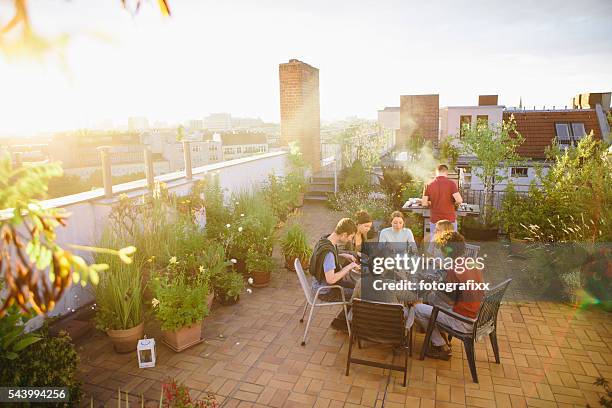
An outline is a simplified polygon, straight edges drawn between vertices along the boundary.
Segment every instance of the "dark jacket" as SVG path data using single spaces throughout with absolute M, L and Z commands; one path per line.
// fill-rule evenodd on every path
M 336 272 L 340 270 L 340 266 L 337 249 L 328 238 L 329 235 L 325 235 L 318 241 L 313 250 L 312 256 L 310 260 L 309 272 L 318 282 L 325 282 L 324 262 L 326 255 L 331 251 L 334 255 L 336 268 Z

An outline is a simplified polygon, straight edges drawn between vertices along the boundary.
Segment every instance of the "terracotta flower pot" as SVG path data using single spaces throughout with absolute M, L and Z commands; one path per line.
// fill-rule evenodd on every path
M 250 274 L 253 279 L 253 283 L 251 285 L 256 288 L 268 286 L 270 282 L 271 278 L 271 272 L 269 271 L 265 272 L 255 271 L 251 271 Z
M 295 272 L 294 264 L 295 256 L 291 256 L 287 255 L 285 257 L 285 266 L 287 269 Z M 309 267 L 309 259 L 300 259 L 300 262 L 304 271 L 307 272 Z
M 116 352 L 121 353 L 128 353 L 136 350 L 139 339 L 143 338 L 144 332 L 144 321 L 138 325 L 129 329 L 123 330 L 107 330 L 107 333 L 111 341 Z
M 510 253 L 515 256 L 524 256 L 528 245 L 529 241 L 522 239 L 517 238 L 510 234 Z
M 175 351 L 179 352 L 201 342 L 202 320 L 189 326 L 183 327 L 177 330 L 172 331 L 166 330 L 162 330 L 162 341 L 172 349 Z

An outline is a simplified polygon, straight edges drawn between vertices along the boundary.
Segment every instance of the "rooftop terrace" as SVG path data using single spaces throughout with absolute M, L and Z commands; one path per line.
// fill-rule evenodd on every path
M 584 310 L 559 303 L 535 301 L 522 291 L 519 278 L 500 310 L 498 334 L 502 364 L 495 364 L 490 342 L 476 343 L 476 357 L 480 383 L 472 383 L 462 343 L 453 339 L 453 358 L 449 361 L 418 358 L 424 334 L 416 334 L 415 351 L 409 361 L 408 387 L 402 387 L 402 373 L 356 365 L 351 366 L 350 376 L 344 376 L 348 349 L 347 335 L 330 328 L 330 322 L 339 310 L 324 308 L 318 310 L 305 347 L 300 346 L 304 325 L 299 322 L 305 299 L 294 272 L 286 271 L 279 249 L 274 248 L 275 270 L 269 287 L 242 294 L 240 302 L 232 306 L 213 305 L 213 313 L 204 320 L 203 336 L 207 341 L 180 353 L 173 352 L 160 343 L 157 348 L 158 358 L 156 368 L 139 369 L 135 353 L 125 355 L 114 353 L 110 340 L 104 333 L 96 332 L 80 340 L 77 345 L 81 360 L 79 367 L 86 395 L 84 406 L 88 406 L 92 396 L 97 406 L 117 407 L 117 388 L 129 392 L 135 402 L 142 394 L 148 400 L 147 406 L 158 406 L 161 382 L 171 376 L 185 383 L 194 397 L 213 391 L 224 407 L 486 407 L 584 407 L 587 403 L 597 407 L 601 389 L 592 384 L 598 376 L 612 377 L 612 324 L 607 313 Z M 296 214 L 312 242 L 329 230 L 341 216 L 321 204 L 306 204 Z M 521 265 L 509 258 L 506 247 L 498 246 L 490 252 L 486 279 L 495 283 L 508 276 L 517 277 Z M 395 357 L 390 348 L 367 346 L 356 355 L 390 361 Z M 150 337 L 159 337 L 159 329 L 154 322 L 148 320 L 146 330 Z

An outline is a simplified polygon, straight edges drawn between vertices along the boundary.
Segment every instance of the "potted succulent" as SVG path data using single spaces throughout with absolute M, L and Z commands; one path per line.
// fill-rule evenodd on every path
M 138 341 L 144 335 L 144 325 L 142 309 L 143 301 L 142 275 L 140 266 L 133 263 L 127 264 L 116 257 L 106 254 L 101 254 L 96 258 L 110 265 L 108 269 L 99 272 L 99 281 L 97 285 L 93 285 L 93 290 L 96 300 L 96 312 L 94 320 L 96 328 L 105 331 L 110 338 L 115 350 L 120 353 L 126 353 L 136 350 Z
M 168 267 L 165 271 L 156 273 L 152 281 L 154 297 L 152 304 L 155 315 L 161 326 L 162 332 L 162 341 L 172 349 L 177 352 L 201 342 L 202 321 L 208 314 L 207 300 L 208 288 L 208 280 L 199 274 L 189 279 L 187 275 L 177 259 L 173 256 L 170 260 Z
M 240 294 L 244 288 L 244 279 L 242 274 L 237 272 L 232 268 L 228 268 L 214 278 L 214 283 L 215 295 L 221 304 L 226 305 L 231 305 L 238 302 Z
M 274 266 L 273 260 L 269 255 L 258 251 L 253 247 L 249 249 L 246 260 L 247 270 L 253 280 L 252 287 L 263 287 L 268 286 L 271 279 L 271 272 Z
M 285 259 L 285 265 L 287 269 L 294 270 L 294 261 L 297 257 L 299 259 L 304 269 L 308 268 L 312 253 L 312 249 L 308 243 L 306 234 L 302 226 L 298 224 L 292 224 L 287 230 L 281 242 L 281 246 Z

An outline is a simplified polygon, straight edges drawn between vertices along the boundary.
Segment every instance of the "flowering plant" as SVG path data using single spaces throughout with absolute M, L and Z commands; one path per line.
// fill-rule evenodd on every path
M 162 398 L 163 402 L 162 406 L 165 408 L 204 408 L 209 407 L 214 408 L 218 408 L 219 404 L 213 394 L 209 393 L 207 395 L 204 399 L 194 400 L 190 396 L 188 387 L 183 384 L 179 384 L 173 379 L 172 379 L 162 385 Z
M 162 330 L 177 330 L 183 327 L 189 326 L 200 321 L 208 315 L 206 297 L 209 292 L 209 283 L 202 273 L 193 278 L 189 279 L 183 268 L 179 267 L 182 262 L 175 257 L 171 257 L 166 270 L 155 274 L 152 280 L 152 287 L 154 295 L 152 302 L 153 311 L 160 322 Z

